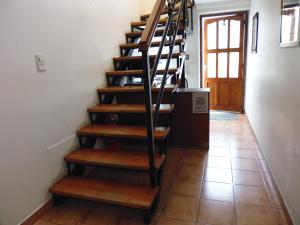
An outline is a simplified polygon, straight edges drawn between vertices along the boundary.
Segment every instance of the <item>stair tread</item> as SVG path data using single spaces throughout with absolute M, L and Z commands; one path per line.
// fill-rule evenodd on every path
M 143 104 L 100 104 L 89 108 L 88 111 L 88 112 L 93 113 L 145 113 L 145 105 Z M 161 104 L 160 107 L 160 113 L 171 113 L 174 108 L 174 105 L 168 104 Z
M 143 32 L 141 31 L 136 31 L 132 32 L 128 32 L 126 33 L 126 37 L 139 37 L 141 36 Z M 158 29 L 157 31 L 156 29 L 155 35 L 162 35 L 164 31 L 163 29 Z M 179 27 L 178 30 L 180 32 L 182 32 L 186 29 L 183 27 Z
M 80 135 L 95 136 L 102 137 L 123 138 L 145 139 L 147 138 L 147 127 L 139 126 L 113 125 L 115 124 L 92 124 L 84 127 L 78 130 L 78 134 Z M 154 138 L 158 140 L 165 139 L 168 134 L 171 128 L 167 127 L 156 127 L 154 131 Z
M 137 48 L 139 47 L 139 43 L 129 43 L 125 44 L 121 44 L 120 47 L 122 49 L 132 49 Z M 156 47 L 160 46 L 161 41 L 154 41 L 156 42 L 152 42 L 151 47 Z M 181 44 L 184 40 L 182 39 L 177 39 L 175 42 L 176 46 L 177 45 Z M 165 44 L 167 45 L 171 43 L 170 41 L 166 41 Z
M 127 76 L 131 75 L 142 76 L 144 75 L 144 71 L 142 70 L 113 70 L 115 71 L 110 71 L 106 72 L 106 75 L 109 76 Z M 178 69 L 176 68 L 170 68 L 168 72 L 172 74 L 176 73 Z M 157 70 L 157 74 L 164 74 L 165 70 L 163 69 L 161 70 Z
M 132 21 L 131 26 L 146 26 L 147 21 L 139 21 L 135 22 L 133 22 Z M 167 17 L 163 18 L 160 18 L 159 23 L 160 24 L 165 24 L 167 21 Z M 177 18 L 173 18 L 173 21 L 177 21 Z M 182 17 L 181 20 L 182 22 Z
M 152 188 L 147 186 L 135 185 L 131 185 L 113 181 L 98 180 L 84 177 L 80 177 L 66 176 L 53 185 L 49 190 L 54 194 L 94 201 L 122 206 L 149 210 L 154 200 L 158 194 L 158 188 Z
M 134 86 L 112 86 L 102 87 L 98 88 L 98 92 L 101 93 L 129 93 L 144 92 L 144 86 L 142 85 L 137 85 L 139 86 L 132 85 Z M 164 91 L 167 92 L 171 92 L 175 90 L 176 89 L 176 85 L 166 85 Z M 160 87 L 161 86 L 153 86 L 152 89 L 153 92 L 158 92 Z
M 139 61 L 143 59 L 142 56 L 125 56 L 121 57 L 114 57 L 113 60 L 116 61 L 126 61 L 130 60 L 135 61 Z M 172 56 L 172 58 L 177 58 L 183 54 L 179 53 L 173 53 Z M 168 54 L 162 54 L 161 57 L 161 59 L 166 59 L 168 56 Z M 150 59 L 154 59 L 158 56 L 156 55 L 150 55 Z
M 87 165 L 110 166 L 108 167 L 123 168 L 141 170 L 145 171 L 149 170 L 149 165 L 148 154 L 145 152 L 131 151 L 119 149 L 120 150 L 98 149 L 79 149 L 72 152 L 64 158 L 66 162 L 79 163 Z M 165 157 L 166 156 L 157 154 L 155 158 L 155 166 L 157 170 L 161 167 L 164 161 Z

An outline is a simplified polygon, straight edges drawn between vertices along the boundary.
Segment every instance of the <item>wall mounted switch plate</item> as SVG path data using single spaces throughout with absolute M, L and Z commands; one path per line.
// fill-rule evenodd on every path
M 46 69 L 45 56 L 42 54 L 37 54 L 35 55 L 37 66 L 38 71 L 43 72 L 41 71 L 46 71 Z

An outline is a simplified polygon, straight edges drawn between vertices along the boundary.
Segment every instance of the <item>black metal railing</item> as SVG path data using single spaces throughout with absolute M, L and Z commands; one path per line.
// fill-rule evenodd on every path
M 155 168 L 155 146 L 154 133 L 159 117 L 159 111 L 163 97 L 165 87 L 167 82 L 171 60 L 178 33 L 179 26 L 183 26 L 185 30 L 182 35 L 184 41 L 186 38 L 186 29 L 191 17 L 188 14 L 187 9 L 192 7 L 190 0 L 157 0 L 153 10 L 148 19 L 139 44 L 139 51 L 142 52 L 144 77 L 145 101 L 147 124 L 148 150 L 150 174 L 150 178 L 152 186 L 156 186 L 158 181 L 157 176 L 157 172 Z M 152 68 L 150 68 L 149 50 L 151 47 L 152 40 L 159 25 L 161 16 L 161 15 L 167 11 L 167 19 L 164 25 L 164 29 L 160 45 L 157 52 Z M 156 99 L 155 109 L 153 113 L 153 105 L 152 88 L 154 80 L 157 74 L 157 70 L 164 47 L 169 47 L 169 51 L 164 70 L 164 72 Z M 183 55 L 180 60 L 179 70 L 176 75 L 175 81 L 185 79 L 185 56 Z M 185 48 L 180 46 L 180 52 L 184 52 Z

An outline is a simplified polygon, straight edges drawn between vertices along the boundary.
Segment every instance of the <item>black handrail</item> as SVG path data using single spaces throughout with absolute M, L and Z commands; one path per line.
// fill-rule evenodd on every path
M 148 146 L 149 164 L 151 185 L 156 186 L 158 182 L 157 177 L 157 171 L 155 167 L 155 153 L 154 130 L 158 121 L 159 111 L 163 96 L 173 52 L 176 41 L 176 37 L 178 34 L 178 30 L 181 20 L 185 29 L 188 22 L 187 7 L 192 7 L 186 2 L 191 0 L 157 0 L 153 10 L 148 19 L 139 44 L 139 49 L 142 54 L 143 62 L 142 60 L 144 75 L 145 103 L 146 112 L 147 128 Z M 152 87 L 154 79 L 156 75 L 159 62 L 160 61 L 163 49 L 166 45 L 167 42 L 169 47 L 169 52 L 163 76 L 155 106 L 154 117 L 153 115 L 152 92 Z M 164 7 L 167 7 L 168 18 L 166 21 L 164 30 L 160 45 L 151 71 L 150 67 L 149 50 L 151 46 L 152 40 L 159 25 L 161 15 L 166 11 Z M 181 62 L 179 75 L 184 74 L 184 69 L 185 57 Z M 177 3 L 181 3 L 179 10 L 174 10 Z M 173 21 L 174 17 L 177 13 L 177 20 Z M 186 36 L 186 30 L 183 34 L 183 40 Z M 170 39 L 167 41 L 167 36 Z

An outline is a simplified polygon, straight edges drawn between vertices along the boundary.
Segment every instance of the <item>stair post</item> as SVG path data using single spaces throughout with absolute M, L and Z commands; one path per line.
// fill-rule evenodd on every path
M 144 77 L 145 100 L 146 116 L 147 124 L 147 128 L 148 150 L 149 162 L 150 176 L 150 180 L 151 184 L 153 187 L 157 186 L 157 172 L 155 166 L 155 152 L 154 133 L 153 135 L 154 129 L 153 123 L 152 102 L 152 87 L 150 75 L 150 66 L 149 55 L 148 50 L 146 51 L 142 51 L 143 60 L 142 65 L 143 65 Z

